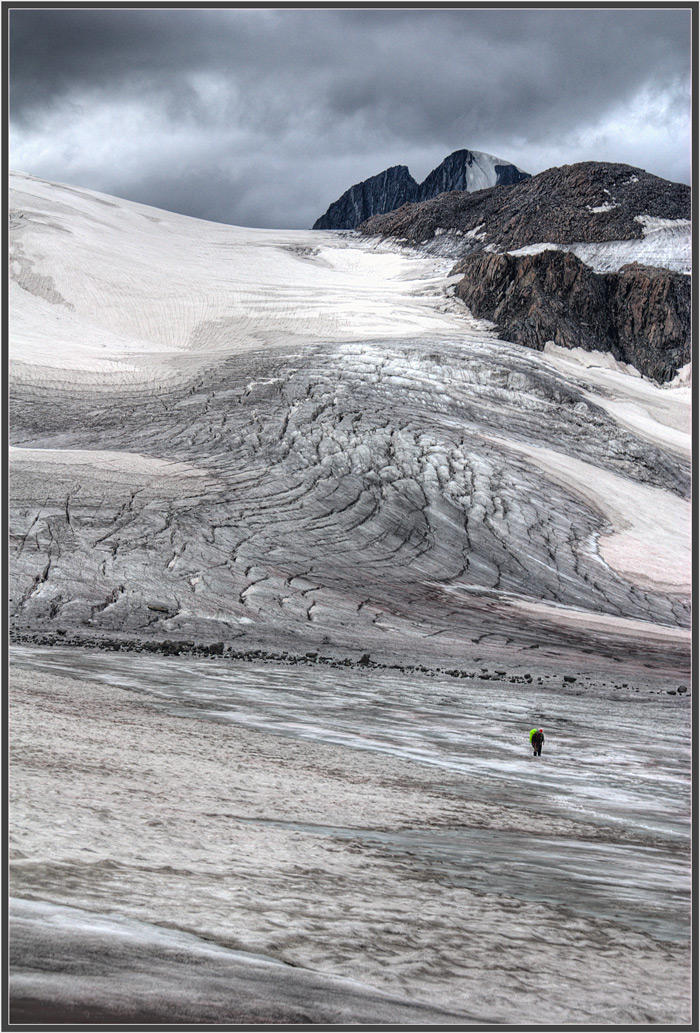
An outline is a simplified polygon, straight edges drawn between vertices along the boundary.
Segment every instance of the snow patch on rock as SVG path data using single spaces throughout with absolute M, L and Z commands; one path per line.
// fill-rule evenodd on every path
M 566 245 L 543 242 L 533 244 L 506 252 L 513 255 L 537 254 L 547 250 L 570 251 L 598 273 L 619 271 L 623 266 L 635 262 L 645 265 L 655 266 L 690 275 L 692 265 L 690 222 L 686 220 L 659 219 L 646 216 L 637 217 L 644 227 L 644 234 L 641 239 L 614 241 L 599 243 L 576 242 Z M 499 250 L 494 247 L 485 250 Z

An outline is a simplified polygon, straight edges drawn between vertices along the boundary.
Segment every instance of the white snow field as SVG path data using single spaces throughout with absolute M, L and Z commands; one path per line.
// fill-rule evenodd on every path
M 95 193 L 49 183 L 17 173 L 12 176 L 13 239 L 11 305 L 14 340 L 13 369 L 19 376 L 41 381 L 47 369 L 79 382 L 109 387 L 120 383 L 159 382 L 177 375 L 181 358 L 187 372 L 220 356 L 278 344 L 321 342 L 328 343 L 456 330 L 460 325 L 457 315 L 441 313 L 435 302 L 444 281 L 434 266 L 353 240 L 352 246 L 339 233 L 257 230 L 204 222 Z
M 543 1001 L 552 1024 L 660 1024 L 689 1022 L 689 759 L 690 371 L 662 388 L 604 355 L 548 347 L 541 354 L 502 341 L 452 296 L 451 260 L 430 258 L 348 232 L 256 230 L 203 222 L 18 173 L 12 176 L 10 327 L 10 500 L 12 1016 L 16 1022 L 440 1025 L 526 1022 Z M 638 248 L 658 237 L 657 257 L 683 265 L 684 238 L 678 227 L 654 225 Z M 536 725 L 546 729 L 543 757 L 532 758 L 527 734 Z
M 624 265 L 635 262 L 642 264 L 667 268 L 675 272 L 690 274 L 692 266 L 691 237 L 691 222 L 684 219 L 662 219 L 646 215 L 638 217 L 643 227 L 642 239 L 598 243 L 578 242 L 566 245 L 547 243 L 532 244 L 509 252 L 514 255 L 536 254 L 546 250 L 563 250 L 572 252 L 585 263 L 599 273 L 619 271 Z

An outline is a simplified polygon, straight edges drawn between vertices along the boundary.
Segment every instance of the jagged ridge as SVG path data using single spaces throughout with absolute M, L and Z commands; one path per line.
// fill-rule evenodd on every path
M 512 164 L 481 152 L 462 149 L 452 153 L 418 185 L 406 166 L 394 166 L 353 186 L 328 208 L 327 212 L 315 222 L 313 229 L 352 229 L 373 215 L 390 212 L 406 203 L 422 202 L 446 191 L 472 191 L 499 185 L 511 185 L 530 176 Z
M 357 228 L 362 234 L 399 237 L 412 243 L 422 243 L 434 237 L 437 231 L 453 231 L 467 238 L 459 246 L 463 254 L 483 250 L 488 246 L 501 250 L 514 249 L 541 242 L 559 243 L 592 242 L 638 239 L 643 235 L 642 215 L 672 219 L 691 219 L 690 186 L 672 183 L 630 165 L 590 162 L 550 169 L 516 184 L 506 191 L 491 188 L 470 193 L 453 191 L 416 204 L 406 204 L 395 211 L 368 219 Z

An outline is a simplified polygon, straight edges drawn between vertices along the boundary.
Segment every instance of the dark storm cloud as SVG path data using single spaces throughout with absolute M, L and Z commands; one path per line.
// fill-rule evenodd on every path
M 349 185 L 392 164 L 407 164 L 420 179 L 449 152 L 462 146 L 489 151 L 530 171 L 585 158 L 626 161 L 670 178 L 688 178 L 690 11 L 671 9 L 444 9 L 440 10 L 106 9 L 13 9 L 9 17 L 13 165 L 49 178 L 62 179 L 203 217 L 265 225 L 308 225 Z

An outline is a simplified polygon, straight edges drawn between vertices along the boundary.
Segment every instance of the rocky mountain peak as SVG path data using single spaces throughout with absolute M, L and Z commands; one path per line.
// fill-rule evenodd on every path
M 673 183 L 626 164 L 585 162 L 551 169 L 517 183 L 507 190 L 484 189 L 473 192 L 454 190 L 415 204 L 405 204 L 395 211 L 373 217 L 358 227 L 362 233 L 398 237 L 413 243 L 424 243 L 440 233 L 450 232 L 463 240 L 455 240 L 455 257 L 488 247 L 499 250 L 515 249 L 542 242 L 557 244 L 639 239 L 644 235 L 644 218 L 691 219 L 690 186 Z
M 429 174 L 420 186 L 420 200 L 427 200 L 447 191 L 467 191 L 471 192 L 495 186 L 510 185 L 531 177 L 515 166 L 490 155 L 463 149 L 452 153 L 436 168 Z
M 428 200 L 445 191 L 472 191 L 500 185 L 510 185 L 530 176 L 512 164 L 483 152 L 461 149 L 452 153 L 419 184 L 414 179 L 406 166 L 394 166 L 349 188 L 314 224 L 313 229 L 351 229 L 375 215 L 391 212 L 405 204 Z

